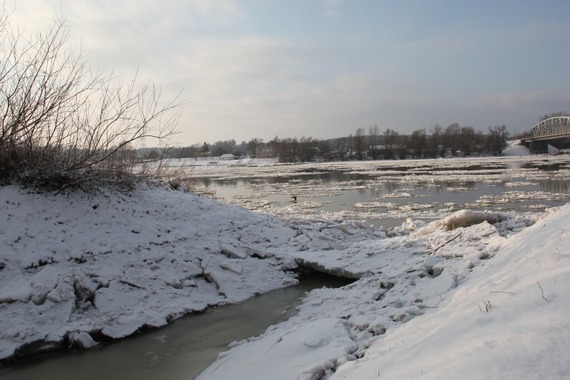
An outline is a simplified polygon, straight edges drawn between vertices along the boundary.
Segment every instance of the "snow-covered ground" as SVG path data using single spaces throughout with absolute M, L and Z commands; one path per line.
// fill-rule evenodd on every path
M 236 344 L 202 374 L 203 379 L 245 379 L 252 374 L 259 374 L 260 378 L 287 379 L 299 378 L 366 379 L 376 378 L 395 379 L 456 379 L 503 379 L 568 378 L 570 367 L 568 360 L 570 332 L 567 322 L 570 300 L 567 290 L 570 285 L 570 237 L 567 220 L 570 215 L 570 206 L 565 206 L 527 228 L 522 228 L 527 221 L 508 219 L 502 221 L 499 215 L 459 212 L 443 220 L 422 226 L 411 224 L 401 236 L 375 240 L 366 240 L 348 247 L 323 249 L 326 244 L 309 248 L 307 256 L 324 267 L 339 267 L 357 273 L 367 273 L 358 281 L 341 289 L 322 289 L 311 292 L 300 309 L 299 315 L 270 329 L 261 336 Z M 489 220 L 467 227 L 460 227 L 465 222 L 478 222 L 484 219 Z
M 272 250 L 286 243 L 296 232 L 285 223 L 270 216 L 251 213 L 237 207 L 224 205 L 203 197 L 166 188 L 143 188 L 128 194 L 108 191 L 93 195 L 78 193 L 67 195 L 49 195 L 35 194 L 12 187 L 0 187 L 0 358 L 58 345 L 62 343 L 89 347 L 100 337 L 119 338 L 129 335 L 142 328 L 165 326 L 169 320 L 193 311 L 204 310 L 207 306 L 241 301 L 255 294 L 296 283 L 292 271 L 295 266 L 291 258 L 271 254 Z
M 320 288 L 309 293 L 296 316 L 267 330 L 263 335 L 237 342 L 201 375 L 202 379 L 389 378 L 567 378 L 570 374 L 567 315 L 570 310 L 570 270 L 569 229 L 570 205 L 542 213 L 524 214 L 461 210 L 429 223 L 410 219 L 398 228 L 385 230 L 331 216 L 318 218 L 286 218 L 248 211 L 241 207 L 226 205 L 206 197 L 162 187 L 141 186 L 130 194 L 113 192 L 40 195 L 14 187 L 0 187 L 0 359 L 6 359 L 34 351 L 65 346 L 93 347 L 98 340 L 124 337 L 142 329 L 166 325 L 173 318 L 214 305 L 237 302 L 265 291 L 297 283 L 295 271 L 301 266 L 357 279 L 352 284 L 338 289 Z

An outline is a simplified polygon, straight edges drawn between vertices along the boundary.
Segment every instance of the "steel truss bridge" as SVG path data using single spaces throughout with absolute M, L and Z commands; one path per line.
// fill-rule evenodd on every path
M 532 136 L 522 139 L 522 144 L 529 147 L 531 153 L 548 153 L 548 145 L 551 145 L 557 148 L 563 148 L 568 146 L 570 142 L 570 116 L 559 116 L 557 117 L 552 117 L 541 121 L 532 128 Z

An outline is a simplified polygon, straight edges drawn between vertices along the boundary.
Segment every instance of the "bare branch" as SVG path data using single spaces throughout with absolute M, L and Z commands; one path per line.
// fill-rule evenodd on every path
M 86 183 L 122 181 L 134 176 L 132 169 L 136 162 L 136 157 L 131 151 L 131 147 L 145 143 L 145 139 L 154 139 L 161 145 L 173 136 L 179 116 L 180 104 L 177 98 L 163 105 L 159 89 L 151 84 L 139 86 L 136 74 L 130 82 L 116 84 L 110 72 L 90 72 L 82 48 L 68 48 L 67 43 L 69 30 L 61 16 L 55 18 L 53 26 L 46 31 L 28 37 L 11 25 L 9 14 L 0 11 L 0 181 L 4 182 L 14 180 L 35 185 L 76 186 Z

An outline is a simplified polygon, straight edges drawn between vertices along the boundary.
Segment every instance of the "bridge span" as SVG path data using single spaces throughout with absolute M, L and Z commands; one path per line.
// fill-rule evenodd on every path
M 531 153 L 548 153 L 548 144 L 559 149 L 570 146 L 570 116 L 556 116 L 541 121 L 532 128 L 532 136 L 522 139 L 522 144 L 528 147 Z

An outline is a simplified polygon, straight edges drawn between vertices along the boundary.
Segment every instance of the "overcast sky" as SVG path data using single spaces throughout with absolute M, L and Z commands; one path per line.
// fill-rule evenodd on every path
M 487 132 L 489 126 L 505 124 L 510 132 L 529 130 L 542 114 L 570 110 L 570 1 L 534 0 L 173 0 L 14 0 L 6 2 L 22 28 L 29 31 L 51 23 L 56 9 L 67 17 L 73 41 L 81 40 L 94 67 L 111 69 L 118 76 L 126 79 L 138 72 L 142 82 L 149 81 L 161 87 L 166 100 L 181 91 L 184 104 L 177 139 L 178 145 L 234 139 L 238 142 L 256 137 L 267 141 L 275 137 L 311 137 L 320 139 L 345 136 L 376 124 L 383 131 L 390 128 L 404 134 L 425 128 L 428 133 L 437 122 L 444 127 L 454 122 Z

